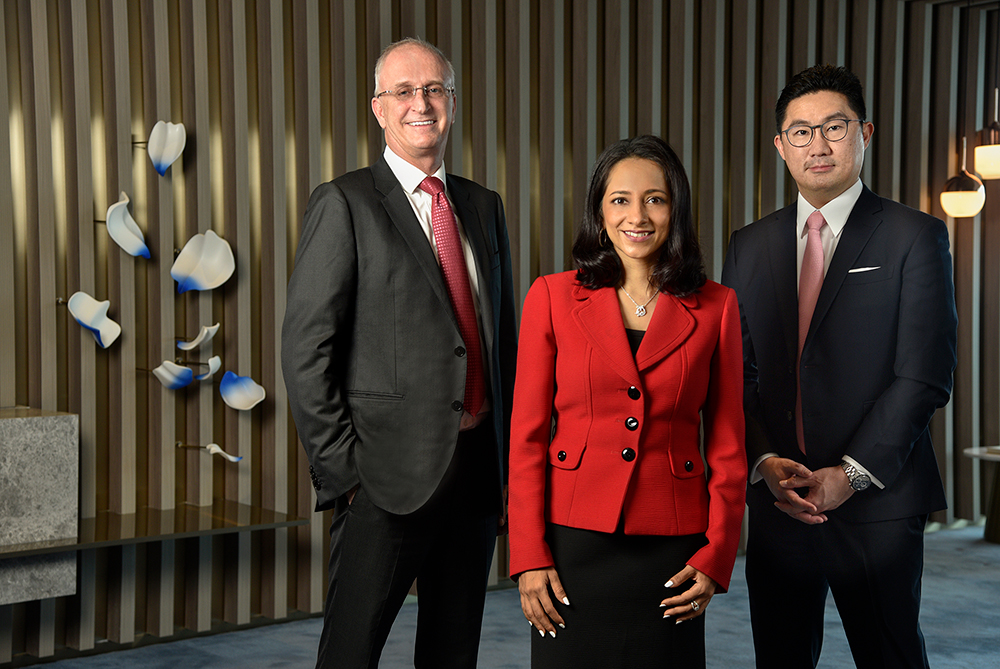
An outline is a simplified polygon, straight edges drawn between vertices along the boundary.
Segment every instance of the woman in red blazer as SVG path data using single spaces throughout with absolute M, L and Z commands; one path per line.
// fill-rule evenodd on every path
M 529 290 L 522 312 L 511 434 L 509 497 L 511 576 L 518 581 L 523 612 L 534 628 L 531 665 L 543 668 L 705 666 L 703 613 L 714 593 L 726 591 L 732 571 L 743 517 L 746 479 L 742 401 L 742 351 L 738 306 L 734 291 L 706 279 L 691 213 L 690 188 L 679 158 L 661 138 L 644 136 L 610 145 L 598 160 L 589 187 L 586 213 L 572 251 L 578 270 L 539 278 Z M 704 458 L 699 446 L 704 432 Z

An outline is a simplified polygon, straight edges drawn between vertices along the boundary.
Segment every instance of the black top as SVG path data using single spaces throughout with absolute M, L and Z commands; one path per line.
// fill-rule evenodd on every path
M 626 333 L 634 359 L 637 354 L 637 352 L 645 333 L 645 330 L 635 330 L 626 328 Z

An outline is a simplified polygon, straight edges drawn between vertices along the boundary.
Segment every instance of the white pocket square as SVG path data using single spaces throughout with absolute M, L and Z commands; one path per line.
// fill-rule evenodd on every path
M 881 266 L 874 266 L 872 267 L 863 267 L 853 268 L 848 271 L 848 273 L 859 273 L 873 271 L 881 268 Z

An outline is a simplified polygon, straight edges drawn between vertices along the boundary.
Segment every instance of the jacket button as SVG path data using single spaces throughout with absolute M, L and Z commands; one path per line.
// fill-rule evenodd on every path
M 635 458 L 636 454 L 634 450 L 630 448 L 626 448 L 622 451 L 621 455 L 624 461 L 628 462 L 632 462 Z
M 684 467 L 687 472 L 689 472 L 693 471 L 694 466 L 692 461 L 686 461 Z
M 638 427 L 639 423 L 637 419 L 633 417 L 626 418 L 625 424 L 626 428 L 631 431 L 635 431 Z
M 460 357 L 460 358 L 465 356 L 466 354 L 466 350 L 463 346 L 459 346 L 454 349 L 455 356 Z
M 463 403 L 457 400 L 452 402 L 451 407 L 454 411 L 459 412 L 463 411 Z
M 557 459 L 560 461 L 565 461 L 567 457 L 567 453 L 564 451 L 559 451 L 557 454 Z
M 792 411 L 788 411 L 786 416 L 788 421 L 790 421 L 794 420 L 794 414 Z
M 627 393 L 630 398 L 634 400 L 640 399 L 641 394 L 639 390 L 634 386 L 632 386 L 628 389 Z

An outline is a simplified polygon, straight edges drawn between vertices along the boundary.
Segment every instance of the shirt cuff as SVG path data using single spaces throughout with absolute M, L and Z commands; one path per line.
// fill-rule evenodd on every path
M 763 477 L 758 471 L 758 466 L 766 459 L 779 456 L 776 452 L 768 452 L 758 458 L 754 463 L 750 471 L 749 483 L 752 485 L 763 479 Z
M 855 467 L 854 468 L 868 476 L 873 484 L 880 489 L 884 489 L 886 487 L 875 476 L 859 463 L 848 455 L 843 455 L 842 460 Z

